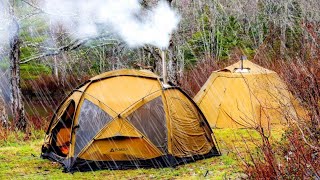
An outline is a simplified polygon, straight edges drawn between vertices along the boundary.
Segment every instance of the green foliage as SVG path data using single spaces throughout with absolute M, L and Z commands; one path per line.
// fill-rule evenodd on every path
M 32 46 L 26 45 L 22 46 L 20 49 L 21 52 L 20 59 L 28 59 L 28 58 L 36 55 L 40 53 L 39 48 L 36 47 L 37 44 L 40 44 L 45 41 L 46 37 L 41 37 L 41 36 L 34 38 L 26 36 L 21 40 L 27 44 L 33 44 Z
M 196 64 L 197 60 L 196 55 L 195 57 L 194 53 L 190 47 L 184 47 L 183 50 L 184 54 L 185 64 L 186 69 L 188 69 L 192 67 Z
M 286 41 L 287 53 L 290 57 L 294 57 L 298 55 L 300 55 L 299 54 L 303 48 L 301 48 L 303 45 L 301 40 L 303 37 L 303 30 L 301 25 L 303 20 L 302 17 L 302 10 L 299 4 L 295 1 L 290 4 L 292 6 L 288 8 L 292 11 L 291 13 L 292 15 L 291 20 L 293 23 L 292 28 L 286 28 Z
M 191 39 L 188 41 L 188 45 L 183 48 L 184 50 L 185 67 L 189 68 L 193 67 L 196 63 L 198 58 L 199 59 L 201 58 L 207 53 L 206 51 L 206 47 L 209 41 L 211 40 L 209 31 L 200 31 L 193 34 Z
M 256 52 L 253 48 L 247 47 L 246 47 L 242 49 L 243 54 L 247 56 L 249 59 L 253 59 L 254 56 Z
M 217 52 L 217 56 L 223 59 L 228 58 L 231 50 L 237 47 L 242 49 L 245 48 L 249 48 L 247 47 L 246 46 L 246 42 L 244 42 L 242 35 L 243 34 L 242 29 L 240 24 L 236 18 L 232 16 L 231 15 L 228 19 L 227 24 L 223 27 L 218 28 L 215 33 L 216 45 L 217 43 L 218 48 Z
M 190 39 L 184 47 L 184 57 L 187 69 L 191 67 L 197 62 L 197 59 L 202 59 L 205 55 L 212 56 L 215 54 L 215 56 L 221 59 L 225 59 L 229 58 L 231 51 L 236 48 L 241 49 L 243 53 L 250 57 L 255 53 L 253 46 L 252 40 L 245 34 L 240 22 L 234 16 L 230 16 L 226 19 L 219 19 L 225 25 L 216 27 L 213 34 L 208 14 L 204 12 L 201 16 L 199 21 L 203 22 L 203 29 L 192 34 Z M 259 31 L 253 31 L 251 29 L 253 36 L 258 36 Z
M 46 22 L 40 17 L 36 17 L 38 18 L 29 18 L 21 22 L 20 35 L 20 40 L 22 43 L 20 49 L 21 52 L 20 59 L 27 59 L 40 53 L 41 48 L 38 47 L 43 46 L 45 46 L 46 41 L 48 38 L 47 29 L 48 31 L 48 26 Z
M 192 34 L 191 38 L 187 42 L 187 43 L 183 48 L 185 62 L 185 66 L 188 68 L 192 67 L 197 61 L 197 59 L 199 59 L 203 57 L 208 54 L 211 54 L 214 45 L 211 36 L 212 36 L 210 18 L 209 19 L 210 13 L 209 8 L 206 6 L 200 16 L 199 21 L 201 28 L 202 29 Z
M 33 63 L 31 64 L 22 64 L 20 67 L 20 74 L 21 78 L 25 80 L 30 79 L 35 79 L 39 77 L 39 76 L 44 74 L 47 75 L 48 75 L 52 73 L 50 68 L 42 64 L 37 64 Z
M 191 39 L 190 39 L 189 43 L 192 48 L 192 53 L 193 51 L 194 56 L 199 57 L 203 56 L 203 55 L 206 51 L 206 46 L 211 42 L 207 42 L 211 40 L 210 36 L 210 32 L 207 30 L 203 31 L 200 31 L 193 34 Z
M 92 62 L 92 66 L 90 68 L 91 74 L 98 74 L 103 72 L 100 72 L 100 62 L 97 60 Z

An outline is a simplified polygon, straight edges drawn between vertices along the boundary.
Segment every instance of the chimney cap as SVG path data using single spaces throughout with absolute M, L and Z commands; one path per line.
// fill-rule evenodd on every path
M 244 61 L 242 60 L 247 60 L 247 56 L 243 55 L 240 57 L 240 60 Z

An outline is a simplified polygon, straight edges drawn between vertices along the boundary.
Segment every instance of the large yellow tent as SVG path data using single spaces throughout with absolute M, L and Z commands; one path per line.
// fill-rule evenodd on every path
M 132 167 L 155 167 L 174 166 L 178 164 L 220 154 L 216 146 L 212 130 L 202 113 L 193 101 L 180 89 L 172 85 L 164 85 L 159 77 L 149 71 L 127 70 L 118 70 L 105 73 L 94 77 L 72 92 L 60 106 L 54 116 L 48 129 L 42 151 L 42 157 L 51 159 L 62 163 L 68 172 L 77 169 L 114 168 L 118 169 Z
M 287 89 L 286 85 L 280 79 L 276 72 L 264 68 L 255 64 L 248 60 L 244 60 L 242 66 L 240 61 L 230 66 L 218 71 L 214 71 L 201 89 L 194 98 L 194 100 L 198 105 L 206 117 L 209 123 L 212 128 L 254 128 L 259 127 L 268 128 L 274 125 L 278 125 L 285 124 L 292 119 L 295 119 L 297 115 L 293 103 L 292 96 Z

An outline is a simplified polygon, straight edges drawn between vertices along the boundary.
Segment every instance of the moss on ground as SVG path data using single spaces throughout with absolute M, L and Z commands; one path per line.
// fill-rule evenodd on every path
M 236 179 L 243 176 L 241 159 L 239 158 L 239 154 L 244 155 L 248 151 L 255 151 L 260 142 L 259 134 L 252 130 L 239 129 L 239 130 L 223 129 L 215 131 L 215 135 L 222 153 L 220 157 L 214 157 L 179 166 L 175 168 L 149 169 L 115 170 L 104 170 L 88 172 L 63 173 L 62 167 L 57 163 L 46 160 L 40 158 L 40 150 L 43 140 L 44 132 L 34 131 L 27 139 L 22 133 L 10 133 L 5 140 L 0 140 L 0 179 L 102 179 L 100 178 L 109 179 L 225 179 L 227 178 Z M 272 138 L 275 142 L 280 139 L 283 130 L 275 130 L 272 134 Z

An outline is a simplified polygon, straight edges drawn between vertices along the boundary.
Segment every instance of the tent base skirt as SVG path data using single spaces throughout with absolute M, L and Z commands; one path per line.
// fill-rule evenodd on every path
M 202 159 L 209 158 L 214 156 L 218 156 L 222 155 L 214 147 L 210 152 L 204 155 L 196 155 L 189 157 L 180 158 L 170 155 L 166 155 L 151 159 L 147 160 L 115 161 L 90 161 L 78 158 L 76 159 L 71 167 L 67 167 L 71 165 L 68 163 L 70 159 L 65 159 L 51 152 L 49 153 L 44 153 L 40 156 L 45 159 L 49 159 L 61 163 L 64 167 L 64 172 L 72 172 L 81 171 L 81 172 L 97 170 L 107 169 L 112 170 L 123 170 L 127 169 L 146 168 L 155 168 L 174 167 L 178 165 L 196 161 Z
M 155 168 L 174 167 L 178 165 L 196 161 L 198 160 L 207 158 L 215 156 L 220 156 L 221 154 L 214 148 L 208 153 L 204 155 L 197 155 L 190 157 L 188 157 L 180 158 L 169 155 L 162 156 L 155 158 L 147 160 L 143 160 L 121 161 L 89 161 L 81 159 L 77 159 L 74 164 L 72 168 L 65 168 L 66 173 L 67 172 L 83 171 L 101 170 L 103 169 L 116 170 L 134 169 L 139 168 Z

